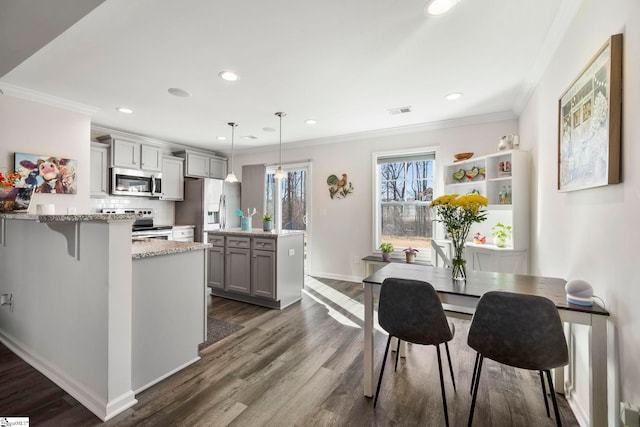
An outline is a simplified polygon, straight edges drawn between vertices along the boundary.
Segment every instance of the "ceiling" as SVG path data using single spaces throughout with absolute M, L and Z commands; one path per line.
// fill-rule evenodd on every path
M 423 12 L 425 0 L 325 0 L 319 3 L 296 0 L 247 1 L 173 0 L 113 0 L 92 2 L 96 8 L 45 45 L 33 43 L 34 53 L 0 78 L 0 86 L 6 94 L 21 88 L 95 108 L 93 124 L 227 153 L 231 143 L 229 121 L 237 121 L 235 148 L 239 149 L 278 144 L 278 111 L 286 112 L 282 132 L 283 144 L 314 140 L 329 140 L 341 136 L 408 127 L 418 127 L 466 117 L 516 117 L 571 19 L 570 11 L 580 0 L 463 0 L 445 16 L 427 17 Z M 46 16 L 35 19 L 29 13 L 17 13 L 7 3 L 22 3 L 24 8 L 35 9 L 34 1 L 0 0 L 0 13 L 5 21 L 18 21 L 16 37 L 3 33 L 4 39 L 30 38 L 34 30 L 48 25 Z M 217 77 L 221 70 L 233 70 L 240 78 L 230 83 Z M 192 93 L 190 97 L 175 97 L 167 89 L 180 88 Z M 389 114 L 388 109 L 411 106 L 410 114 Z M 457 101 L 447 101 L 444 95 L 459 91 L 465 95 Z M 127 115 L 116 111 L 116 107 L 129 107 L 135 112 Z M 51 7 L 71 0 L 45 2 Z M 4 62 L 8 51 L 5 45 L 0 51 Z M 304 124 L 305 119 L 316 119 L 316 125 Z

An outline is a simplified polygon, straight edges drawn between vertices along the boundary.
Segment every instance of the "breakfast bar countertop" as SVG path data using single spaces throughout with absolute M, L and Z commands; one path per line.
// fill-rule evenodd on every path
M 212 247 L 212 245 L 207 243 L 193 242 L 185 242 L 157 239 L 133 239 L 132 244 L 132 258 L 135 259 L 147 258 L 157 256 L 174 254 L 199 250 L 203 250 Z
M 228 229 L 206 230 L 207 234 L 222 234 L 229 235 L 242 236 L 249 237 L 247 236 L 262 237 L 274 237 L 291 235 L 298 234 L 304 234 L 304 230 L 282 230 L 278 233 L 276 230 L 268 231 L 264 231 L 258 228 L 254 228 L 249 231 L 242 230 L 241 228 L 232 228 Z
M 140 218 L 142 215 L 132 213 L 122 214 L 89 213 L 85 214 L 55 214 L 51 215 L 22 213 L 0 213 L 0 219 L 12 219 L 37 221 L 42 223 L 55 222 L 70 222 L 93 221 L 134 220 Z

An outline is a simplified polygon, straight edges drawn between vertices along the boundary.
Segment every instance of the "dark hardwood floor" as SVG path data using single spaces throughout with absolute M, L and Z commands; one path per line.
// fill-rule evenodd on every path
M 323 279 L 308 278 L 303 300 L 282 311 L 273 310 L 213 297 L 208 310 L 216 318 L 243 325 L 242 330 L 203 350 L 200 361 L 139 394 L 137 405 L 103 424 L 100 420 L 67 394 L 0 344 L 0 416 L 29 416 L 32 426 L 311 426 L 444 426 L 435 347 L 412 345 L 394 373 L 392 362 L 387 364 L 377 408 L 362 394 L 362 284 Z M 506 367 L 487 360 L 484 366 L 473 426 L 556 426 L 554 418 L 547 418 L 537 373 Z M 465 345 L 469 321 L 454 319 L 457 334 L 450 345 L 456 378 L 457 392 L 453 391 L 449 375 L 444 373 L 451 426 L 466 426 L 471 398 L 469 388 L 475 354 Z M 563 397 L 558 395 L 563 426 L 579 426 Z M 376 376 L 387 339 L 381 332 L 376 332 Z

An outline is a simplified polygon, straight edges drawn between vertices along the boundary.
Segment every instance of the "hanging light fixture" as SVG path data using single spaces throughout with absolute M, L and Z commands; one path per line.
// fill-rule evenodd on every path
M 238 182 L 238 180 L 233 171 L 233 166 L 234 144 L 234 130 L 237 125 L 235 122 L 229 122 L 228 125 L 231 126 L 232 130 L 232 139 L 231 156 L 230 171 L 226 177 L 224 181 L 232 183 L 237 182 Z
M 282 179 L 285 177 L 285 173 L 283 169 L 282 168 L 282 117 L 286 116 L 286 113 L 282 112 L 276 112 L 275 115 L 279 117 L 280 121 L 280 127 L 279 150 L 279 165 L 277 170 L 274 176 L 275 179 Z

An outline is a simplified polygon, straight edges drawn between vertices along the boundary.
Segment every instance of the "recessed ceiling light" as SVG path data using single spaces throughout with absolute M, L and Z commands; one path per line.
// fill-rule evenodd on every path
M 309 125 L 313 125 L 317 123 L 317 121 L 312 119 L 309 119 L 305 120 L 305 123 Z
M 456 92 L 455 93 L 451 93 L 445 96 L 447 97 L 444 97 L 448 100 L 455 100 L 460 99 L 463 95 L 462 93 Z
M 424 11 L 426 15 L 436 16 L 441 15 L 447 12 L 460 1 L 458 0 L 430 0 L 426 3 Z
M 265 132 L 274 132 L 277 130 L 271 127 L 264 127 L 261 129 Z
M 241 136 L 242 139 L 252 140 L 259 139 L 255 136 L 251 135 L 244 135 L 246 136 Z
M 125 107 L 119 107 L 115 109 L 120 112 L 125 114 L 129 114 L 133 113 L 133 110 L 129 108 Z
M 171 94 L 178 97 L 190 97 L 191 95 L 192 94 L 183 89 L 179 88 L 169 88 L 168 91 Z
M 227 81 L 235 81 L 239 78 L 238 77 L 234 72 L 224 70 L 226 71 L 222 71 L 219 73 L 219 77 Z
M 226 137 L 224 136 L 219 136 L 218 135 L 217 140 L 223 141 L 226 140 Z

